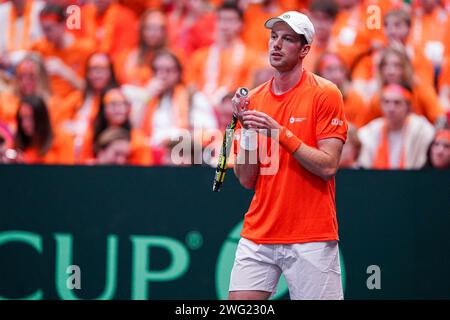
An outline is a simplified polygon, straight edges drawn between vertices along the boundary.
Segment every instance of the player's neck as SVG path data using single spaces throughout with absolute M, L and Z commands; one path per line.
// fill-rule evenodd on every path
M 274 80 L 272 82 L 272 92 L 278 95 L 282 94 L 288 91 L 298 84 L 303 74 L 303 69 L 301 61 L 294 68 L 289 71 L 285 72 L 276 71 L 274 76 Z

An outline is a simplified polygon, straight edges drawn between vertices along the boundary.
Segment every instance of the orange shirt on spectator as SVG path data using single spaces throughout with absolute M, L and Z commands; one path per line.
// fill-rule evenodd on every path
M 26 164 L 60 164 L 69 165 L 74 163 L 73 146 L 73 141 L 71 137 L 65 133 L 61 131 L 54 131 L 54 139 L 51 146 L 49 151 L 44 155 L 40 155 L 38 150 L 34 148 L 29 148 L 23 152 L 24 160 Z
M 450 38 L 448 35 L 448 30 L 450 30 L 450 21 L 449 14 L 444 9 L 437 7 L 431 14 L 424 14 L 420 8 L 417 8 L 416 12 L 412 20 L 412 26 L 410 36 L 410 44 L 417 50 L 421 50 L 424 56 L 435 65 L 441 65 L 445 54 L 446 46 L 449 46 Z
M 36 41 L 42 37 L 42 32 L 40 27 L 38 18 L 40 10 L 42 10 L 44 3 L 35 1 L 25 1 L 24 10 L 22 16 L 18 16 L 16 9 L 11 0 L 2 4 L 0 12 L 0 27 L 1 31 L 0 38 L 0 52 L 12 52 L 22 50 L 29 50 L 33 42 Z
M 118 3 L 112 3 L 103 15 L 98 15 L 95 4 L 89 3 L 82 7 L 82 30 L 76 34 L 80 37 L 86 37 L 94 41 L 97 45 L 96 50 L 109 53 L 113 58 L 123 50 L 127 48 L 132 48 L 137 44 L 138 38 L 138 22 L 136 17 L 131 10 Z
M 161 9 L 162 7 L 162 0 L 120 0 L 120 3 L 125 6 L 132 10 L 137 16 L 139 15 L 147 9 Z
M 368 107 L 367 105 L 359 93 L 352 89 L 351 89 L 344 95 L 344 110 L 346 119 L 356 127 L 358 128 L 364 125 L 367 117 Z
M 135 48 L 122 51 L 117 57 L 114 64 L 116 79 L 122 84 L 129 84 L 139 86 L 144 86 L 152 77 L 151 63 L 153 59 L 155 52 L 150 52 L 144 59 L 144 64 L 139 64 L 139 52 L 137 47 Z M 175 54 L 183 66 L 186 64 L 186 58 L 183 52 L 177 48 L 165 48 Z
M 6 123 L 10 129 L 10 130 L 14 131 L 16 128 L 16 115 L 20 105 L 20 97 L 14 93 L 10 91 L 5 91 L 0 94 L 0 121 Z M 65 100 L 55 96 L 51 96 L 47 101 L 50 118 L 52 127 L 57 128 L 59 127 L 61 123 L 65 118 L 64 108 Z
M 79 39 L 71 37 L 71 43 L 66 47 L 61 49 L 54 46 L 45 39 L 38 41 L 33 45 L 32 50 L 38 52 L 44 58 L 46 63 L 54 59 L 59 60 L 62 62 L 73 71 L 82 79 L 84 76 L 86 62 L 89 56 L 93 51 L 93 43 L 86 39 Z M 71 83 L 66 79 L 58 75 L 50 75 L 51 86 L 51 90 L 54 95 L 64 98 L 75 89 Z
M 266 11 L 265 7 L 260 4 L 250 4 L 244 13 L 244 24 L 242 33 L 242 37 L 245 44 L 250 48 L 267 56 L 268 45 L 270 37 L 270 33 L 265 31 L 263 28 L 265 22 L 269 19 L 275 16 L 279 16 L 283 11 L 282 7 L 277 6 L 270 11 Z
M 442 66 L 442 68 L 439 80 L 439 86 L 440 88 L 445 85 L 450 86 L 450 56 L 446 58 Z
M 337 16 L 332 31 L 332 37 L 337 41 L 337 51 L 342 58 L 349 69 L 357 57 L 364 52 L 369 49 L 371 44 L 370 39 L 371 41 L 365 22 L 364 18 L 366 15 L 363 4 L 361 3 L 355 6 L 351 11 L 341 11 Z
M 168 20 L 169 42 L 171 46 L 183 51 L 185 56 L 188 57 L 196 51 L 212 44 L 214 40 L 214 33 L 216 16 L 214 12 L 207 12 L 200 18 L 188 25 L 185 18 L 171 15 Z
M 207 95 L 210 99 L 214 100 L 228 92 L 234 92 L 238 87 L 245 86 L 250 86 L 252 82 L 253 71 L 258 63 L 260 56 L 253 51 L 248 49 L 243 42 L 238 41 L 226 48 L 220 48 L 214 45 L 200 50 L 195 53 L 190 60 L 186 79 L 188 83 L 194 83 L 200 91 Z

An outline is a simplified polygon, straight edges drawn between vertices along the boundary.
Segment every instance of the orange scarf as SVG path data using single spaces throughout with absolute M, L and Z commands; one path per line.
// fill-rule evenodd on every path
M 25 5 L 23 16 L 24 21 L 22 33 L 22 37 L 20 45 L 16 47 L 16 31 L 17 33 L 16 26 L 17 14 L 16 9 L 14 5 L 12 5 L 9 15 L 9 24 L 7 38 L 7 45 L 8 51 L 12 51 L 22 49 L 28 49 L 30 45 L 29 33 L 30 29 L 31 20 L 31 16 L 33 1 L 27 1 Z
M 374 162 L 373 169 L 392 169 L 392 165 L 390 160 L 389 149 L 389 142 L 387 125 L 385 120 L 384 126 L 383 124 L 380 140 Z M 405 169 L 405 133 L 407 126 L 408 120 L 406 120 L 402 130 L 402 143 L 400 161 L 398 169 Z
M 174 114 L 175 122 L 179 128 L 188 128 L 189 124 L 189 105 L 190 95 L 188 91 L 185 87 L 181 85 L 177 85 L 174 90 L 172 97 L 172 106 Z M 160 104 L 160 98 L 156 98 L 151 100 L 147 106 L 143 119 L 141 128 L 146 136 L 151 136 L 152 132 L 153 122 L 153 116 L 156 110 Z
M 119 8 L 113 2 L 102 16 L 97 16 L 97 9 L 94 3 L 90 3 L 83 6 L 84 14 L 84 31 L 83 35 L 88 37 L 94 40 L 97 44 L 97 50 L 109 53 L 113 43 L 114 39 L 114 23 L 115 23 Z

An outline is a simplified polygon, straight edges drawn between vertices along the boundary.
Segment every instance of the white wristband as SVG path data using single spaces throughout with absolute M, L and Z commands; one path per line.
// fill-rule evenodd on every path
M 241 137 L 240 144 L 241 148 L 248 151 L 252 151 L 256 150 L 258 145 L 257 132 L 254 130 L 250 129 L 248 130 L 243 128 L 242 130 L 241 128 Z

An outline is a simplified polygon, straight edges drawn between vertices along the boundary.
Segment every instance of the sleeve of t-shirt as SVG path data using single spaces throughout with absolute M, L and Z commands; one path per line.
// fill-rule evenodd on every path
M 323 91 L 319 98 L 316 113 L 316 132 L 315 132 L 317 141 L 329 138 L 336 138 L 340 139 L 345 143 L 347 136 L 347 130 L 348 128 L 345 116 L 342 95 L 337 87 L 333 86 L 327 86 Z

